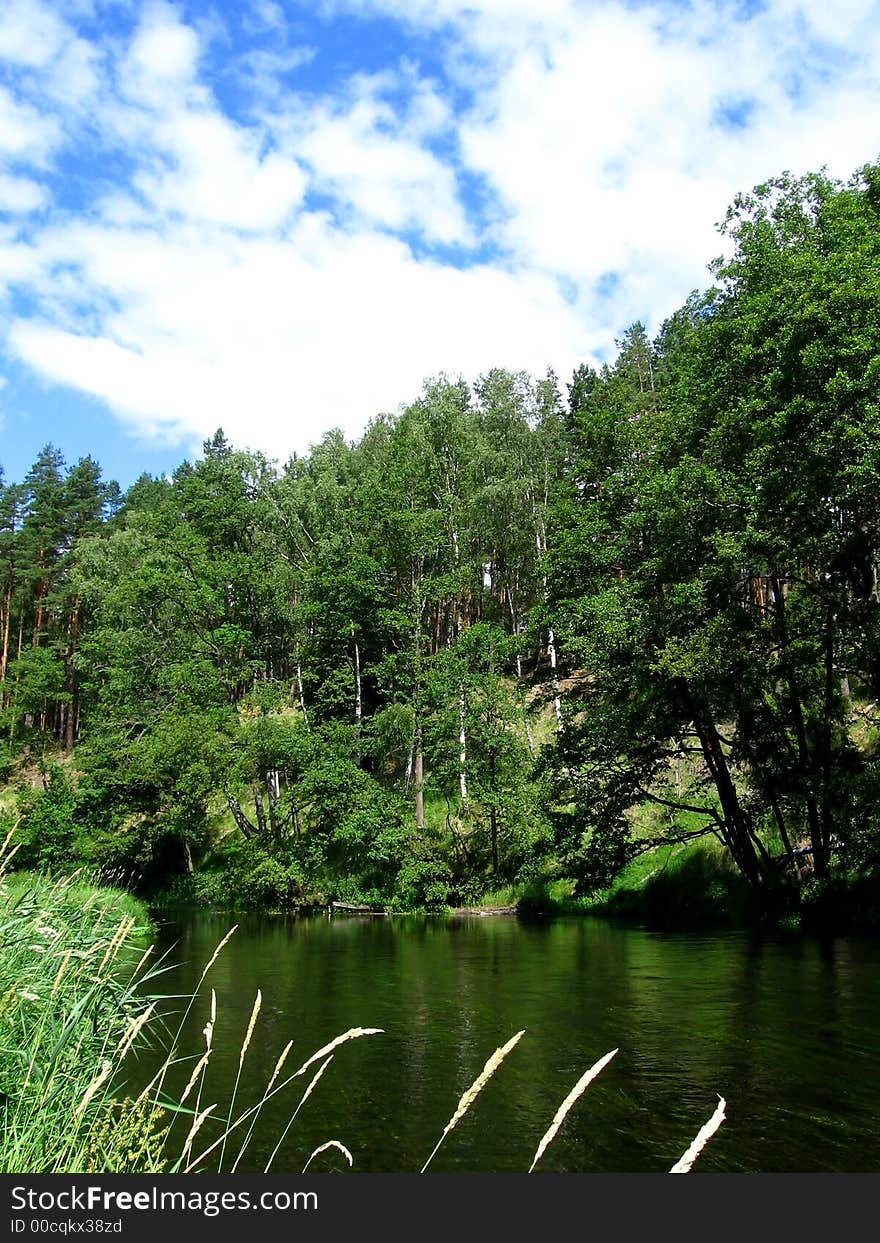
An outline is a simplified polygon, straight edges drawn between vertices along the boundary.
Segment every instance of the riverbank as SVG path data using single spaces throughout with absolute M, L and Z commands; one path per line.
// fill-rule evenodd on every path
M 824 882 L 808 876 L 798 885 L 783 885 L 772 895 L 758 896 L 733 867 L 724 851 L 701 844 L 659 847 L 632 860 L 610 886 L 587 897 L 574 897 L 572 881 L 558 880 L 522 887 L 505 887 L 482 898 L 480 913 L 516 911 L 521 916 L 591 914 L 655 929 L 783 928 L 825 933 L 880 932 L 880 878 L 866 875 L 843 875 Z
M 175 878 L 173 883 L 150 895 L 150 903 L 158 909 L 200 908 L 237 914 L 252 912 L 305 915 L 328 910 L 379 915 L 489 916 L 509 913 L 527 917 L 594 914 L 651 928 L 686 929 L 775 927 L 834 933 L 880 931 L 880 877 L 843 873 L 824 883 L 806 875 L 797 883 L 782 881 L 772 893 L 757 895 L 732 864 L 725 850 L 703 841 L 656 847 L 631 860 L 608 887 L 586 896 L 575 896 L 573 880 L 559 877 L 481 890 L 474 888 L 466 901 L 434 901 L 429 904 L 401 904 L 394 894 L 377 892 L 349 897 L 351 887 L 341 881 L 341 890 L 309 891 L 284 884 L 278 868 L 261 876 L 261 884 L 243 883 L 235 868 L 213 867 Z
M 880 878 L 862 876 L 838 877 L 826 882 L 809 880 L 798 889 L 780 890 L 771 901 L 761 901 L 741 878 L 716 859 L 691 855 L 671 863 L 645 857 L 638 868 L 626 869 L 613 885 L 588 897 L 574 897 L 572 883 L 564 880 L 509 887 L 489 892 L 469 905 L 398 909 L 392 903 L 353 904 L 319 900 L 282 906 L 274 903 L 254 905 L 236 901 L 234 893 L 206 899 L 180 887 L 155 895 L 150 904 L 158 910 L 205 909 L 230 914 L 308 915 L 328 911 L 340 915 L 415 915 L 442 918 L 513 916 L 528 918 L 594 915 L 651 929 L 690 930 L 774 928 L 834 934 L 880 932 Z

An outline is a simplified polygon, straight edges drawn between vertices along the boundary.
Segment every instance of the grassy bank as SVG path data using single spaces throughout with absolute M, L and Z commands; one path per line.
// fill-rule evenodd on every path
M 527 915 L 602 914 L 656 926 L 685 926 L 747 924 L 756 915 L 748 887 L 728 864 L 723 852 L 700 845 L 659 846 L 638 856 L 625 867 L 608 887 L 588 896 L 574 897 L 574 881 L 563 879 L 550 880 L 528 886 L 510 886 L 490 891 L 481 902 L 486 908 L 516 906 L 519 913 Z
M 590 909 L 600 913 L 641 922 L 656 927 L 744 926 L 758 922 L 768 914 L 756 902 L 754 893 L 721 849 L 702 844 L 659 847 L 634 859 L 607 889 L 596 895 L 590 902 Z M 784 903 L 775 913 L 780 917 L 791 912 Z
M 592 897 L 588 907 L 597 913 L 635 921 L 658 928 L 741 927 L 755 926 L 793 928 L 832 934 L 880 930 L 880 877 L 844 872 L 825 882 L 807 875 L 797 884 L 781 882 L 776 890 L 758 896 L 733 866 L 726 852 L 716 845 L 698 844 L 659 848 L 633 860 L 608 889 Z
M 880 928 L 880 877 L 859 874 L 841 875 L 824 882 L 809 877 L 796 886 L 781 886 L 777 892 L 760 900 L 731 863 L 725 851 L 713 845 L 696 843 L 657 847 L 633 859 L 608 887 L 587 897 L 573 897 L 574 882 L 562 879 L 526 886 L 510 886 L 487 893 L 479 904 L 486 909 L 515 907 L 521 915 L 596 914 L 659 929 L 776 927 L 835 934 L 850 932 L 877 932 Z

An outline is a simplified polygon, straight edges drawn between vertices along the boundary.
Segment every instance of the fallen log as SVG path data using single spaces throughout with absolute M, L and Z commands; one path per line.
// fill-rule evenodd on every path
M 455 916 L 476 916 L 480 917 L 496 915 L 505 915 L 516 914 L 518 910 L 518 903 L 513 905 L 484 907 L 486 906 L 453 908 L 451 914 Z

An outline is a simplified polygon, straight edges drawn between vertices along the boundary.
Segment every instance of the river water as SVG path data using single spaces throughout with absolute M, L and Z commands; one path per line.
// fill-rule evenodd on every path
M 186 1022 L 181 1044 L 185 1053 L 201 1053 L 212 984 L 218 997 L 214 1047 L 201 1099 L 225 1110 L 257 988 L 263 1005 L 241 1075 L 236 1113 L 259 1097 L 286 1042 L 294 1040 L 287 1071 L 346 1029 L 362 1025 L 385 1030 L 340 1047 L 279 1148 L 272 1169 L 298 1172 L 317 1145 L 334 1138 L 348 1146 L 357 1171 L 418 1171 L 459 1101 L 493 1050 L 522 1028 L 526 1033 L 457 1127 L 447 1137 L 430 1167 L 436 1171 L 525 1171 L 558 1106 L 586 1068 L 614 1047 L 620 1052 L 575 1105 L 538 1167 L 550 1171 L 667 1171 L 714 1110 L 719 1092 L 727 1101 L 727 1119 L 698 1162 L 707 1171 L 880 1171 L 880 940 L 743 933 L 677 934 L 650 932 L 589 917 L 527 922 L 509 918 L 315 916 L 300 918 L 246 916 L 216 961 Z M 233 918 L 216 912 L 161 913 L 160 946 L 176 966 L 155 983 L 163 992 L 188 995 Z M 239 1169 L 262 1171 L 311 1075 L 306 1075 L 265 1105 Z M 311 1168 L 328 1170 L 343 1161 L 329 1150 Z M 180 1065 L 168 1086 L 180 1090 L 193 1064 Z M 244 1127 L 229 1142 L 223 1168 L 228 1170 Z M 218 1133 L 208 1122 L 197 1137 L 196 1150 Z M 137 1068 L 140 1077 L 152 1068 L 149 1054 Z

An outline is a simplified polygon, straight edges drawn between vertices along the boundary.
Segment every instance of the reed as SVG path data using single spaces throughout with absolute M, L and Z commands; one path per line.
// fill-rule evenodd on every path
M 143 1139 L 145 1172 L 163 1167 L 158 1145 L 160 1114 L 154 1103 L 118 1100 L 114 1088 L 123 1060 L 149 1037 L 155 1011 L 143 988 L 149 981 L 142 941 L 148 927 L 146 912 L 127 895 L 95 890 L 81 875 L 50 880 L 6 871 L 13 848 L 8 838 L 5 853 L 0 852 L 0 1133 L 0 1168 L 7 1172 L 61 1172 L 119 1168 L 134 1136 Z
M 299 1103 L 286 1124 L 277 1143 L 271 1154 L 263 1172 L 268 1173 L 272 1164 L 300 1110 L 333 1059 L 333 1054 L 330 1054 L 321 1065 L 310 1081 Z
M 353 1164 L 353 1158 L 351 1153 L 347 1147 L 338 1140 L 332 1139 L 321 1145 L 313 1151 L 306 1162 L 302 1172 L 305 1173 L 314 1158 L 324 1152 L 332 1148 L 341 1152 L 348 1162 L 350 1168 Z
M 293 1045 L 294 1041 L 290 1040 L 280 1054 L 258 1106 L 251 1119 L 250 1126 L 244 1140 L 241 1145 L 236 1159 L 231 1168 L 231 1172 L 236 1172 L 250 1141 L 260 1116 L 263 1102 L 271 1091 L 285 1063 Z
M 446 1137 L 466 1114 L 482 1090 L 524 1034 L 524 1028 L 509 1039 L 505 1045 L 501 1046 L 489 1057 L 478 1077 L 462 1095 L 453 1114 L 420 1172 L 424 1173 Z
M 709 1141 L 716 1133 L 725 1119 L 726 1103 L 725 1099 L 719 1095 L 719 1102 L 713 1114 L 706 1124 L 702 1127 L 688 1148 L 679 1160 L 670 1170 L 670 1174 L 682 1174 L 690 1172 L 696 1160 Z
M 166 1025 L 170 998 L 148 992 L 166 965 L 141 943 L 148 925 L 145 912 L 126 895 L 93 889 L 81 876 L 51 880 L 17 875 L 0 879 L 0 1166 L 6 1172 L 155 1172 L 200 1166 L 220 1148 L 219 1169 L 232 1132 L 247 1130 L 233 1168 L 239 1165 L 266 1102 L 307 1074 L 311 1079 L 283 1129 L 272 1159 L 340 1046 L 379 1030 L 352 1027 L 306 1058 L 294 1073 L 281 1077 L 293 1044 L 288 1041 L 258 1102 L 235 1116 L 237 1095 L 248 1052 L 257 1035 L 262 999 L 258 991 L 239 1050 L 238 1068 L 229 1103 L 219 1117 L 220 1134 L 200 1154 L 193 1151 L 207 1128 L 218 1125 L 218 1103 L 202 1107 L 202 1095 L 213 1052 L 218 1006 L 213 988 L 203 1033 L 205 1049 L 193 1059 L 183 1048 L 187 1021 L 211 969 L 236 928 L 224 935 L 202 971 L 196 991 L 187 999 L 175 1031 Z M 163 1034 L 159 1067 L 137 1094 L 127 1088 L 128 1061 Z M 170 1118 L 186 1118 L 186 1132 L 176 1158 Z M 166 1089 L 192 1059 L 182 1090 L 171 1096 Z
M 563 1101 L 539 1144 L 528 1172 L 532 1173 L 538 1162 L 557 1134 L 567 1114 L 589 1085 L 601 1072 L 615 1056 L 619 1050 L 615 1048 L 591 1066 L 577 1082 Z
M 296 1071 L 265 1091 L 258 1102 L 247 1109 L 233 1122 L 227 1125 L 223 1134 L 217 1139 L 197 1157 L 192 1159 L 182 1170 L 186 1173 L 191 1172 L 204 1162 L 208 1156 L 224 1143 L 226 1137 L 250 1120 L 262 1109 L 266 1102 L 284 1090 L 296 1079 L 302 1076 L 308 1068 L 321 1058 L 331 1053 L 343 1044 L 362 1037 L 382 1033 L 382 1029 L 355 1027 L 338 1036 L 311 1055 Z M 298 1108 L 302 1106 L 309 1091 L 300 1100 Z
M 244 1063 L 262 1003 L 262 994 L 258 988 L 255 998 L 247 1029 L 240 1048 L 237 1071 L 229 1107 L 226 1125 L 228 1130 L 233 1114 Z M 226 1147 L 226 1136 L 222 1144 L 218 1164 L 218 1172 L 222 1170 L 222 1165 Z

